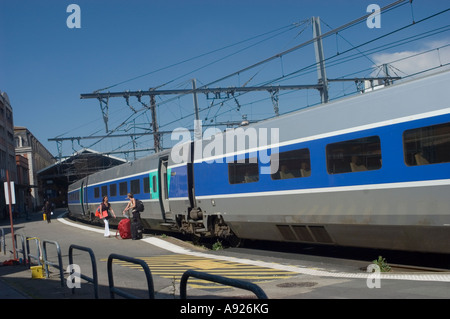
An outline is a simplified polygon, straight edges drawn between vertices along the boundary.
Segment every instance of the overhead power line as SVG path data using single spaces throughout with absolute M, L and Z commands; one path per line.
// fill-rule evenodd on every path
M 118 83 L 100 90 L 94 91 L 93 93 L 81 94 L 81 99 L 90 98 L 96 98 L 105 106 L 109 97 L 124 97 L 127 99 L 132 96 L 139 98 L 145 95 L 152 97 L 159 95 L 180 95 L 201 93 L 206 94 L 213 94 L 213 98 L 224 99 L 220 94 L 224 92 L 231 101 L 235 100 L 239 109 L 240 105 L 236 98 L 251 91 L 268 91 L 272 93 L 279 90 L 284 90 L 315 89 L 319 90 L 323 88 L 323 83 L 308 85 L 269 85 L 279 81 L 287 79 L 306 71 L 311 71 L 316 68 L 319 62 L 314 63 L 302 69 L 289 73 L 286 76 L 283 69 L 283 76 L 266 82 L 260 86 L 247 87 L 245 84 L 243 87 L 215 88 L 210 88 L 212 85 L 245 72 L 291 53 L 317 41 L 333 35 L 354 25 L 365 21 L 372 14 L 370 13 L 323 34 L 314 37 L 310 40 L 290 48 L 263 60 L 220 78 L 195 89 L 163 90 L 160 88 L 186 75 L 179 76 L 153 89 L 146 91 L 106 92 L 100 92 L 116 86 L 169 68 L 222 50 L 234 46 L 232 45 L 203 54 L 139 76 Z M 143 106 L 141 109 L 134 107 L 134 113 L 125 121 L 105 136 L 96 136 L 101 139 L 117 136 L 121 136 L 121 134 L 113 134 L 121 127 L 133 116 L 138 116 L 141 112 L 149 110 L 149 107 L 139 100 Z M 339 53 L 342 59 L 343 54 L 356 50 L 363 54 L 358 48 L 410 27 L 413 24 L 409 24 L 394 31 L 361 44 Z M 410 1 L 407 0 L 400 0 L 382 8 L 379 12 L 394 9 Z M 324 79 L 332 81 L 357 81 L 372 80 L 376 78 L 369 78 L 359 77 L 350 79 Z M 421 20 L 414 22 L 416 24 L 446 12 L 450 9 L 447 9 Z M 211 65 L 236 53 L 233 53 L 200 67 L 200 69 Z M 141 136 L 153 134 L 159 136 L 159 132 L 154 131 L 141 134 L 136 134 L 136 136 Z M 282 28 L 278 29 L 250 39 L 255 39 L 264 35 L 272 35 L 275 31 L 285 30 Z M 400 78 L 385 77 L 378 78 L 375 79 L 395 80 Z M 325 59 L 321 62 L 330 61 L 338 56 L 336 55 Z M 171 98 L 157 104 L 159 106 L 175 98 Z M 210 106 L 203 109 L 201 111 L 207 110 L 214 106 L 214 100 Z M 271 98 L 278 101 L 278 95 Z M 333 65 L 340 63 L 335 60 Z M 186 73 L 189 74 L 199 69 Z M 127 106 L 132 107 L 127 101 Z M 65 139 L 70 139 L 74 140 L 74 138 L 62 138 Z M 348 60 L 342 60 L 344 64 Z M 86 138 L 96 138 L 94 136 Z M 242 43 L 249 39 L 239 42 Z M 186 118 L 185 115 L 180 118 Z M 264 39 L 259 42 L 266 41 Z M 241 93 L 236 95 L 233 93 Z

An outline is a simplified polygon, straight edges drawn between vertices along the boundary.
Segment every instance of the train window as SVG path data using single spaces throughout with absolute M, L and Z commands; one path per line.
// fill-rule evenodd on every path
M 105 185 L 103 186 L 101 186 L 101 194 L 102 198 L 104 196 L 108 196 L 107 190 L 107 186 Z
M 259 172 L 257 158 L 252 158 L 248 159 L 242 160 L 228 164 L 228 168 L 229 182 L 231 184 L 250 183 L 259 181 Z
M 157 179 L 156 175 L 153 175 L 152 178 L 152 192 L 155 193 L 157 192 Z
M 119 192 L 120 196 L 127 195 L 128 193 L 128 189 L 127 182 L 123 182 L 119 183 Z
M 445 163 L 450 162 L 450 123 L 443 123 L 445 124 L 434 125 L 405 131 L 403 135 L 404 151 L 405 161 L 408 166 L 426 165 L 429 164 Z
M 140 194 L 140 180 L 138 179 L 134 179 L 136 180 L 131 180 L 130 185 L 131 189 L 131 193 L 136 194 Z
M 94 196 L 95 198 L 99 198 L 100 196 L 100 191 L 99 187 L 95 187 L 94 190 Z
M 110 196 L 113 197 L 117 196 L 117 184 L 110 184 L 109 188 Z
M 79 201 L 79 191 L 75 191 L 68 194 L 68 200 L 71 202 Z
M 144 193 L 150 193 L 150 179 L 149 177 L 145 177 L 143 180 Z
M 382 164 L 380 138 L 377 136 L 373 136 L 329 144 L 326 146 L 327 162 L 327 169 L 329 174 L 335 174 L 352 172 L 356 172 L 380 169 Z
M 271 168 L 273 172 L 276 168 L 277 172 L 271 175 L 272 180 L 286 179 L 295 178 L 306 177 L 310 176 L 311 172 L 310 155 L 309 149 L 305 148 L 303 149 L 295 150 L 284 152 L 271 156 Z

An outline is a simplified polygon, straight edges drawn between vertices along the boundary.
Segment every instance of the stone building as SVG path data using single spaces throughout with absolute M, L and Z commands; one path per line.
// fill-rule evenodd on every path
M 0 92 L 0 218 L 5 217 L 6 211 L 6 206 L 4 194 L 4 183 L 7 179 L 7 173 L 8 173 L 10 181 L 17 182 L 17 176 L 14 141 L 14 131 L 13 112 L 8 95 L 4 92 Z
M 29 192 L 31 203 L 33 210 L 40 209 L 43 205 L 43 198 L 46 196 L 41 188 L 39 190 L 39 185 L 37 172 L 49 166 L 53 165 L 56 161 L 54 157 L 31 132 L 26 127 L 14 127 L 15 145 L 16 146 L 15 151 L 16 155 L 22 156 L 27 159 L 28 163 L 29 185 Z

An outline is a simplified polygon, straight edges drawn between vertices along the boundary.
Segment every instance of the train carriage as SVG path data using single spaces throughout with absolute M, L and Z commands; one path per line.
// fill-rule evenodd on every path
M 132 192 L 133 179 L 141 179 L 142 186 L 148 177 L 149 193 L 144 187 L 137 196 L 147 204 L 143 215 L 147 227 L 155 229 L 170 229 L 197 235 L 311 243 L 443 253 L 450 253 L 450 100 L 448 86 L 450 75 L 448 71 L 393 85 L 375 91 L 308 108 L 251 125 L 219 133 L 204 139 L 184 144 L 185 158 L 182 162 L 169 150 L 89 176 L 71 185 L 69 191 L 69 207 L 72 213 L 86 213 L 93 210 L 91 204 L 114 184 L 126 183 Z M 125 206 L 124 199 L 110 195 L 110 202 Z

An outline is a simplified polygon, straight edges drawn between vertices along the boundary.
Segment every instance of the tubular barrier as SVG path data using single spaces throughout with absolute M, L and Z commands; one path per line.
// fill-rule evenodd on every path
M 0 228 L 1 230 L 1 234 L 0 243 L 1 241 L 0 251 L 4 250 L 3 251 L 5 256 L 6 254 L 6 248 L 5 233 L 3 228 Z
M 260 287 L 255 284 L 245 281 L 233 279 L 211 274 L 199 272 L 192 270 L 187 270 L 182 276 L 180 283 L 180 299 L 187 299 L 186 291 L 187 285 L 187 281 L 189 277 L 193 277 L 226 285 L 234 287 L 251 291 L 260 299 L 266 299 L 268 298 L 264 291 Z
M 45 270 L 47 278 L 49 278 L 49 273 L 48 266 L 50 265 L 58 269 L 60 273 L 61 287 L 64 287 L 64 282 L 63 265 L 62 261 L 61 250 L 59 244 L 55 241 L 45 240 L 41 243 L 43 244 L 43 259 L 45 267 Z M 47 243 L 55 245 L 57 250 L 58 260 L 58 264 L 49 261 L 48 262 L 46 245 Z
M 39 266 L 42 265 L 41 260 L 42 255 L 41 254 L 41 249 L 39 243 L 39 238 L 35 237 L 26 237 L 26 253 L 28 261 L 28 265 L 31 266 L 31 259 L 36 259 Z M 30 247 L 29 242 L 30 240 L 34 240 L 36 244 L 37 255 L 32 255 L 30 252 Z
M 115 293 L 123 297 L 131 299 L 136 299 L 139 298 L 122 290 L 114 287 L 114 283 L 112 271 L 112 259 L 116 259 L 132 263 L 141 265 L 144 270 L 146 276 L 147 282 L 148 287 L 149 299 L 155 299 L 154 293 L 154 289 L 152 277 L 150 270 L 148 266 L 145 261 L 138 259 L 130 257 L 120 255 L 116 254 L 110 254 L 107 265 L 110 295 L 111 299 L 115 299 Z
M 98 299 L 98 281 L 97 268 L 95 258 L 95 256 L 92 250 L 93 249 L 72 244 L 69 248 L 69 264 L 73 266 L 73 254 L 72 256 L 73 249 L 76 249 L 88 252 L 90 256 L 92 265 L 93 278 L 91 278 L 87 276 L 80 273 L 80 278 L 81 278 L 89 282 L 93 283 L 94 287 L 94 294 L 96 299 Z M 72 288 L 72 294 L 76 293 L 75 292 L 75 288 L 76 287 Z M 75 272 L 73 268 L 72 267 L 71 274 L 71 275 Z
M 16 253 L 22 253 L 23 257 L 23 264 L 26 264 L 27 262 L 27 258 L 25 246 L 25 240 L 23 235 L 19 234 L 14 234 L 15 243 L 16 249 Z M 17 236 L 20 236 L 21 240 L 21 244 L 22 248 L 20 250 L 17 245 L 18 245 Z M 29 265 L 28 266 L 29 268 Z

